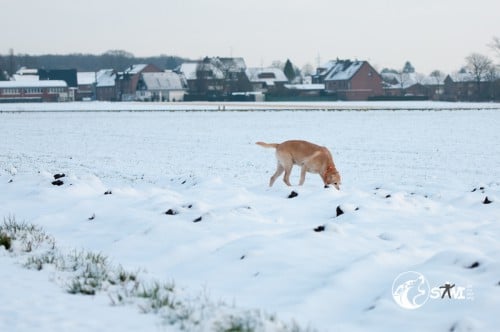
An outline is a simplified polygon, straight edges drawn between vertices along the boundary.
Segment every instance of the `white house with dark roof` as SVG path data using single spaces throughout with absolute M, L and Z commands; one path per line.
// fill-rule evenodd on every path
M 253 91 L 266 93 L 272 90 L 280 89 L 284 87 L 284 85 L 288 83 L 288 80 L 282 69 L 277 68 L 273 67 L 267 68 L 246 68 L 246 74 L 252 86 Z
M 178 74 L 171 71 L 166 71 L 164 72 L 158 72 L 142 73 L 138 83 L 136 95 L 138 100 L 165 101 L 182 101 L 186 92 L 186 83 L 181 75 Z

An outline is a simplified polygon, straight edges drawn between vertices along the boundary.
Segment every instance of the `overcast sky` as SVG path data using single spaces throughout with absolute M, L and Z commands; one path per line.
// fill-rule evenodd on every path
M 427 74 L 436 68 L 449 73 L 466 64 L 464 58 L 472 52 L 482 53 L 498 60 L 487 46 L 495 35 L 500 37 L 500 0 L 308 0 L 123 0 L 0 0 L 1 54 L 8 54 L 11 47 L 15 53 L 44 54 L 90 53 L 99 54 L 112 49 L 125 50 L 139 56 L 166 54 L 198 59 L 205 56 L 237 56 L 245 58 L 247 66 L 268 66 L 275 60 L 285 61 L 288 57 L 298 68 L 309 62 L 315 68 L 319 60 L 322 64 L 330 59 L 345 58 L 368 60 L 379 70 L 385 67 L 400 69 L 408 59 L 418 71 Z

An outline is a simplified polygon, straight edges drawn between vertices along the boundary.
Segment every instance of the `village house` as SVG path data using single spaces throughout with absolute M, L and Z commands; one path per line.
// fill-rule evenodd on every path
M 123 101 L 131 101 L 135 100 L 136 96 L 137 86 L 142 73 L 153 72 L 163 72 L 159 68 L 154 65 L 150 64 L 137 64 L 131 66 L 124 71 L 117 74 L 116 84 L 117 94 L 118 94 L 117 99 Z
M 42 81 L 32 80 L 23 80 L 19 81 L 0 81 L 0 102 L 47 102 L 70 101 L 70 96 L 68 86 L 66 82 L 61 80 L 46 80 Z
M 96 95 L 95 99 L 101 101 L 114 101 L 118 100 L 116 85 L 117 73 L 112 69 L 101 69 L 96 74 Z
M 247 68 L 246 73 L 252 87 L 252 90 L 256 92 L 260 92 L 265 94 L 270 93 L 279 93 L 284 91 L 285 84 L 289 83 L 287 78 L 283 71 L 279 68 L 272 67 L 268 68 Z
M 384 95 L 389 99 L 394 100 L 398 99 L 405 100 L 441 100 L 444 90 L 444 78 L 439 76 L 433 77 L 424 75 L 419 73 L 411 72 L 407 73 L 403 72 L 383 72 L 381 75 L 383 79 L 383 83 Z
M 305 100 L 313 101 L 324 100 L 328 100 L 328 96 L 325 96 L 324 90 L 326 85 L 317 83 L 318 84 L 305 83 L 301 84 L 284 84 L 285 93 L 284 98 L 290 100 L 307 101 Z
M 175 70 L 184 76 L 186 80 L 188 89 L 188 95 L 186 95 L 186 100 L 230 100 L 235 93 L 247 92 L 251 90 L 251 86 L 245 73 L 246 65 L 243 58 L 207 57 L 200 61 L 185 63 Z
M 91 100 L 95 99 L 96 77 L 96 72 L 77 72 L 77 84 L 78 86 L 75 97 L 75 100 L 79 101 L 86 100 Z
M 78 88 L 76 92 L 75 100 L 86 101 L 92 100 L 107 101 L 117 101 L 116 80 L 116 74 L 114 70 L 110 69 L 103 69 L 96 72 L 78 72 L 77 74 Z
M 443 96 L 444 100 L 453 101 L 473 101 L 496 100 L 500 100 L 500 81 L 495 74 L 490 77 L 483 77 L 478 81 L 469 73 L 463 71 L 448 75 L 447 75 L 444 81 L 444 94 Z
M 61 80 L 66 82 L 69 89 L 76 90 L 78 86 L 77 77 L 77 69 L 38 69 L 38 75 L 40 81 L 49 80 Z
M 325 84 L 325 90 L 326 94 L 333 96 L 341 100 L 367 100 L 373 97 L 383 95 L 382 79 L 380 75 L 367 61 L 333 60 L 321 67 L 317 68 L 317 72 L 313 77 L 313 83 L 321 84 Z
M 182 76 L 171 71 L 159 72 L 161 73 L 151 72 L 142 73 L 137 86 L 136 99 L 143 101 L 182 101 L 186 92 L 186 84 Z

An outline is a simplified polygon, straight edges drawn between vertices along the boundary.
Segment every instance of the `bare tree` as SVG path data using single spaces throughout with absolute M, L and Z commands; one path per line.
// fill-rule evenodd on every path
M 496 100 L 497 96 L 496 89 L 498 84 L 499 74 L 497 67 L 493 65 L 491 65 L 485 75 L 485 78 L 488 83 L 489 87 L 489 96 L 491 100 Z
M 436 85 L 435 94 L 435 98 L 440 99 L 443 92 L 441 85 L 442 84 L 445 77 L 445 74 L 439 70 L 435 70 L 430 73 L 430 77 L 433 78 Z
M 273 62 L 272 60 L 271 67 L 274 68 L 278 68 L 282 70 L 283 70 L 283 69 L 285 65 L 286 64 L 279 60 L 274 60 Z
M 402 97 L 405 93 L 405 90 L 408 86 L 411 80 L 410 74 L 409 73 L 404 71 L 405 70 L 399 70 L 401 71 L 397 71 L 397 78 L 400 89 L 400 93 Z
M 493 38 L 492 42 L 488 45 L 497 55 L 500 59 L 500 38 L 498 37 L 493 37 Z
M 308 63 L 306 63 L 302 68 L 301 70 L 303 75 L 306 76 L 310 75 L 309 76 L 314 74 L 314 68 L 312 64 Z
M 486 78 L 486 76 L 493 64 L 493 62 L 487 56 L 477 53 L 473 53 L 466 57 L 467 68 L 468 72 L 472 75 L 477 86 L 477 98 L 479 99 L 481 95 L 481 81 Z

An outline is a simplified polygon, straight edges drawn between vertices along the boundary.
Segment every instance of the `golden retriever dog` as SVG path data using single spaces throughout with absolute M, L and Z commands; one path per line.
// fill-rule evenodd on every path
M 299 186 L 304 184 L 306 172 L 315 173 L 319 174 L 324 182 L 325 186 L 332 184 L 336 189 L 340 190 L 340 175 L 335 166 L 331 153 L 327 148 L 302 140 L 290 140 L 278 144 L 272 143 L 256 142 L 256 144 L 266 148 L 276 148 L 277 169 L 270 179 L 269 186 L 271 187 L 277 178 L 284 172 L 283 180 L 289 186 L 291 186 L 289 179 L 293 165 L 301 166 L 301 172 Z

